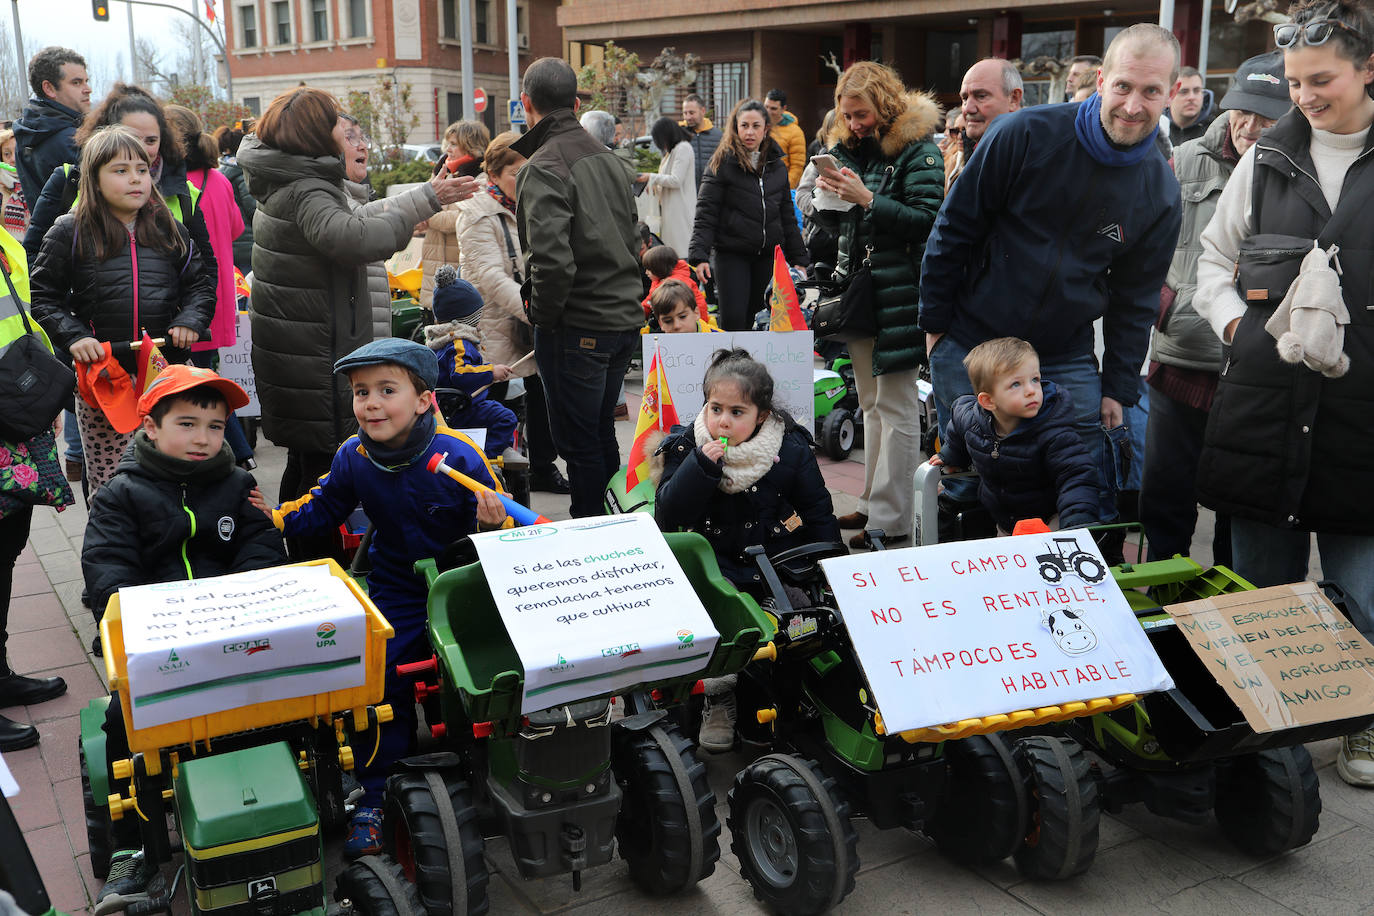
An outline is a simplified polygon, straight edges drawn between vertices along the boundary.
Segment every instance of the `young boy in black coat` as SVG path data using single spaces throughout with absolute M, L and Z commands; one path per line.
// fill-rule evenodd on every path
M 1038 518 L 1047 521 L 1057 515 L 1059 528 L 1080 527 L 1098 522 L 1096 476 L 1092 460 L 1073 427 L 1074 411 L 1068 391 L 1040 378 L 1039 356 L 1030 344 L 1018 338 L 997 338 L 976 346 L 963 361 L 976 395 L 963 395 L 953 402 L 949 427 L 940 453 L 930 463 L 957 469 L 972 467 L 980 474 L 979 497 L 1003 533 L 1011 532 L 1017 519 Z

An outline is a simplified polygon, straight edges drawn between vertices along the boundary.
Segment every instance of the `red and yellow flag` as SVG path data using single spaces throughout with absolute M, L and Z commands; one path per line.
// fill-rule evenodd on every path
M 769 331 L 803 331 L 808 329 L 800 309 L 799 300 L 786 262 L 780 246 L 775 246 L 772 286 L 770 297 L 770 318 Z
M 649 370 L 645 376 L 645 387 L 638 415 L 635 433 L 627 464 L 626 485 L 627 494 L 643 481 L 649 478 L 649 456 L 647 449 L 649 433 L 655 429 L 666 431 L 680 424 L 656 346 Z
M 138 398 L 143 394 L 157 377 L 169 364 L 167 360 L 145 329 L 143 330 L 136 361 L 137 367 L 136 390 Z

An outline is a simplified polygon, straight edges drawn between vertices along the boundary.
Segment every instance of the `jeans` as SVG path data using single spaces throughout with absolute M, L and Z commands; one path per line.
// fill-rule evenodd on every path
M 252 457 L 254 452 L 247 439 L 241 422 L 234 411 L 229 411 L 224 432 L 225 440 L 229 443 L 236 463 Z M 219 363 L 219 350 L 194 351 L 189 360 L 191 365 L 217 371 Z
M 711 259 L 711 267 L 718 291 L 718 325 L 725 331 L 752 330 L 755 313 L 766 305 L 764 294 L 772 275 L 773 259 L 771 251 L 765 255 L 744 255 L 715 250 Z
M 1146 448 L 1146 435 L 1150 405 L 1150 391 L 1145 379 L 1142 375 L 1138 381 L 1138 400 L 1134 406 L 1124 408 L 1123 421 L 1129 430 L 1132 453 L 1132 460 L 1129 472 L 1121 489 L 1127 491 L 1139 491 L 1142 485 L 1143 465 Z
M 1147 541 L 1147 560 L 1167 559 L 1177 554 L 1189 557 L 1197 520 L 1196 477 L 1208 414 L 1155 390 L 1148 418 L 1143 458 L 1143 472 L 1140 490 L 1140 517 Z M 1213 544 L 1213 564 L 1232 566 L 1232 534 L 1229 514 L 1217 513 L 1215 521 Z
M 1311 532 L 1281 528 L 1248 519 L 1232 518 L 1231 525 L 1235 571 L 1259 588 L 1301 581 L 1307 579 Z M 1363 633 L 1374 639 L 1374 536 L 1316 532 L 1317 542 L 1323 576 L 1341 586 L 1358 605 L 1358 609 L 1350 609 L 1351 622 Z
M 79 462 L 85 460 L 76 415 L 73 410 L 65 410 L 63 421 L 64 458 Z
M 571 491 L 570 513 L 574 518 L 603 514 L 603 490 L 619 468 L 620 458 L 614 423 L 616 400 L 632 355 L 641 346 L 638 329 L 607 332 L 567 327 L 552 329 L 535 328 L 535 357 L 544 386 L 552 435 L 557 451 L 565 459 Z

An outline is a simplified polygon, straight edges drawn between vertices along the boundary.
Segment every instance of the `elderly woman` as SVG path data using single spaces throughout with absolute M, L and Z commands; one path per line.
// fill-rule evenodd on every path
M 420 304 L 426 308 L 431 307 L 434 283 L 434 271 L 444 263 L 457 265 L 461 259 L 457 235 L 457 211 L 454 205 L 446 204 L 442 210 L 430 218 L 424 225 L 424 239 L 421 257 L 422 273 Z M 435 169 L 435 180 L 453 176 L 476 177 L 480 171 L 480 163 L 490 139 L 489 130 L 480 121 L 457 121 L 449 126 L 444 135 L 445 158 L 441 159 Z

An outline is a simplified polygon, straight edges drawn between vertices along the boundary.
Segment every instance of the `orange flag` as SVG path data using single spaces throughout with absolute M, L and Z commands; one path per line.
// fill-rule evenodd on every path
M 800 309 L 799 300 L 780 245 L 775 247 L 772 287 L 770 295 L 770 318 L 769 331 L 803 331 L 808 329 Z
M 139 349 L 137 353 L 137 369 L 136 390 L 139 397 L 143 394 L 157 377 L 159 373 L 169 365 L 165 357 L 145 330 L 143 330 Z
M 635 434 L 627 463 L 626 486 L 627 494 L 643 481 L 649 479 L 649 456 L 646 451 L 649 433 L 655 429 L 666 431 L 680 424 L 656 346 L 651 365 L 645 377 L 645 387 L 638 415 Z

